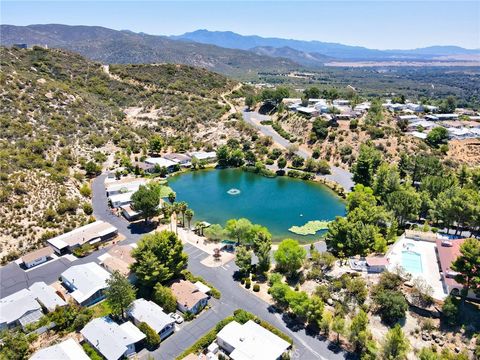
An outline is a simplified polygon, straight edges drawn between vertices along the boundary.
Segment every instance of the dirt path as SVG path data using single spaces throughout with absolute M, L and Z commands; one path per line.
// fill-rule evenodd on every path
M 239 82 L 234 88 L 229 91 L 224 93 L 220 95 L 221 99 L 230 107 L 230 110 L 222 116 L 222 120 L 226 120 L 229 116 L 236 113 L 238 111 L 237 110 L 234 104 L 229 101 L 226 97 L 228 95 L 241 88 L 242 86 L 241 82 L 240 84 Z

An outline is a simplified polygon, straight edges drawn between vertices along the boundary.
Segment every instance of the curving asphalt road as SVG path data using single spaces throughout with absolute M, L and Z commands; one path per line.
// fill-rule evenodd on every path
M 269 125 L 262 125 L 260 121 L 266 121 L 271 120 L 271 117 L 267 115 L 262 115 L 255 111 L 248 111 L 245 108 L 242 112 L 244 121 L 245 121 L 259 130 L 263 135 L 271 137 L 274 142 L 285 148 L 287 148 L 293 145 L 291 142 L 282 137 Z M 331 166 L 331 174 L 323 175 L 326 179 L 336 182 L 344 188 L 346 192 L 349 192 L 354 185 L 351 173 L 339 167 Z M 299 148 L 296 152 L 297 155 L 305 159 L 311 157 L 311 153 L 304 149 Z
M 267 303 L 246 290 L 233 280 L 234 272 L 238 270 L 233 261 L 223 266 L 215 268 L 206 267 L 200 262 L 209 254 L 187 243 L 184 248 L 189 256 L 188 268 L 193 273 L 202 276 L 223 294 L 220 300 L 211 299 L 211 308 L 204 312 L 196 319 L 188 323 L 183 324 L 177 332 L 165 340 L 155 352 L 142 352 L 142 358 L 149 358 L 170 360 L 175 358 L 224 318 L 230 315 L 237 309 L 244 309 L 269 322 L 293 338 L 294 342 L 294 348 L 293 359 L 319 360 L 334 360 L 347 358 L 348 354 L 331 347 L 330 343 L 320 339 L 314 334 L 308 334 L 304 328 L 293 325 L 289 326 L 284 320 L 281 314 L 275 313 Z M 13 262 L 0 268 L 0 297 L 5 297 L 38 281 L 49 283 L 56 281 L 62 272 L 70 266 L 93 261 L 98 262 L 97 257 L 105 252 L 109 248 L 98 251 L 84 258 L 71 261 L 63 257 L 38 267 L 31 271 L 26 272 Z M 122 218 L 112 215 L 108 208 L 104 185 L 106 175 L 102 175 L 93 180 L 92 187 L 94 215 L 98 219 L 106 221 L 117 227 L 120 233 L 127 238 L 120 243 L 130 243 L 137 242 L 142 235 L 150 230 L 138 225 L 132 225 Z

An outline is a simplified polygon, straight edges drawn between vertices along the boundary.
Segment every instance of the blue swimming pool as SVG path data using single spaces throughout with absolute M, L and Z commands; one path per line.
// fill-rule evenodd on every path
M 421 254 L 417 253 L 413 251 L 402 251 L 402 265 L 404 269 L 408 272 L 412 274 L 418 274 L 423 272 L 421 257 Z

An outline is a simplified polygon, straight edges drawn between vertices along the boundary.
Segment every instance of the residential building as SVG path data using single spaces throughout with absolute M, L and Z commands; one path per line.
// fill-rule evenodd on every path
M 143 162 L 134 162 L 133 165 L 134 167 L 140 169 L 138 170 L 142 170 L 147 173 L 151 173 L 153 172 L 155 167 L 154 165 Z
M 199 290 L 194 284 L 189 281 L 184 280 L 180 280 L 172 283 L 171 289 L 177 300 L 177 306 L 180 311 L 184 312 L 190 312 L 196 314 L 202 310 L 206 306 L 208 302 L 209 296 Z
M 90 357 L 85 353 L 83 349 L 73 338 L 70 338 L 60 343 L 40 350 L 33 354 L 30 358 L 30 360 L 90 360 Z
M 277 360 L 282 358 L 282 355 L 286 353 L 291 346 L 291 344 L 264 328 L 260 325 L 250 319 L 249 321 L 242 325 L 235 321 L 230 322 L 218 333 L 216 341 L 220 348 L 233 360 Z
M 439 119 L 437 120 L 456 120 L 460 117 L 459 116 L 458 114 L 451 113 L 453 114 L 438 114 L 434 115 Z
M 175 162 L 167 159 L 163 157 L 150 157 L 144 160 L 144 162 L 148 164 L 150 164 L 156 167 L 165 168 L 169 171 L 174 171 L 174 169 L 179 165 Z
M 406 108 L 414 112 L 423 112 L 424 110 L 424 106 L 422 104 L 408 103 L 406 104 Z
M 43 248 L 27 253 L 21 259 L 25 267 L 29 269 L 33 267 L 43 263 L 50 259 L 54 252 L 54 250 L 50 247 L 48 246 Z
M 438 106 L 426 105 L 424 105 L 425 110 L 429 111 L 430 113 L 434 113 L 438 112 L 439 108 Z
M 133 273 L 131 272 L 130 267 L 135 261 L 131 254 L 133 249 L 133 245 L 129 244 L 130 245 L 115 245 L 104 254 L 98 257 L 102 266 L 110 272 L 119 271 L 123 275 L 133 281 Z
M 460 255 L 460 248 L 466 239 L 457 239 L 453 240 L 437 239 L 436 244 L 437 254 L 441 272 L 441 276 L 445 289 L 448 294 L 452 293 L 456 295 L 460 294 L 461 290 L 463 289 L 463 285 L 458 283 L 455 279 L 455 277 L 458 273 L 451 268 L 453 263 Z M 474 299 L 479 299 L 480 296 L 475 294 L 471 288 L 467 296 L 468 297 Z
M 89 306 L 103 300 L 105 296 L 104 291 L 107 287 L 106 281 L 111 277 L 110 273 L 96 263 L 91 262 L 84 264 L 72 266 L 61 274 L 61 279 L 64 285 L 70 292 L 70 294 L 77 303 L 83 306 Z
M 191 157 L 185 154 L 175 153 L 172 153 L 164 155 L 164 158 L 174 162 L 181 166 L 186 167 L 190 166 L 191 164 Z
M 424 118 L 425 120 L 432 121 L 437 121 L 439 120 L 437 116 L 433 115 L 425 115 Z
M 162 340 L 174 333 L 175 327 L 175 320 L 163 311 L 161 307 L 152 301 L 148 301 L 142 298 L 134 301 L 128 309 L 128 314 L 137 326 L 142 322 L 147 323 L 153 330 L 159 334 Z
M 113 208 L 120 208 L 121 206 L 128 205 L 132 202 L 131 198 L 134 193 L 135 192 L 125 192 L 127 193 L 122 193 L 111 195 L 108 199 L 110 203 Z
M 129 177 L 131 178 L 125 178 L 118 180 L 113 181 L 106 183 L 106 193 L 108 197 L 117 194 L 129 192 L 134 192 L 138 190 L 140 186 L 145 185 L 147 183 L 146 179 L 139 179 Z
M 29 290 L 33 298 L 44 308 L 49 312 L 54 311 L 58 305 L 60 307 L 67 305 L 67 302 L 58 295 L 53 287 L 48 285 L 44 282 L 36 282 L 29 287 Z
M 414 121 L 418 121 L 421 119 L 416 115 L 400 115 L 402 116 L 398 116 L 398 120 L 409 121 L 409 122 Z
M 407 133 L 417 138 L 424 140 L 426 139 L 428 134 L 424 132 L 414 131 Z
M 305 115 L 310 117 L 314 117 L 319 115 L 321 110 L 318 109 L 314 107 L 298 107 L 297 110 L 297 112 Z
M 195 152 L 190 152 L 189 154 L 193 159 L 194 157 L 199 161 L 212 162 L 216 161 L 216 152 L 214 151 L 206 152 L 202 151 L 199 151 Z
M 334 106 L 346 106 L 350 104 L 350 101 L 349 100 L 341 99 L 335 99 L 337 100 L 333 100 L 333 102 L 332 102 Z
M 388 263 L 388 259 L 386 257 L 382 256 L 370 256 L 365 258 L 367 269 L 368 272 L 377 273 L 379 273 L 387 270 Z
M 90 321 L 80 332 L 88 343 L 93 347 L 107 360 L 117 360 L 124 357 L 128 357 L 134 355 L 136 351 L 135 345 L 146 337 L 135 325 L 128 321 L 120 325 L 107 317 L 96 318 Z
M 9 329 L 18 326 L 24 327 L 28 324 L 38 321 L 43 315 L 43 313 L 40 304 L 37 302 L 28 289 L 23 289 L 4 298 L 0 299 L 0 330 Z
M 87 243 L 92 244 L 108 240 L 114 237 L 118 234 L 118 229 L 109 223 L 99 220 L 96 221 L 73 230 L 69 232 L 47 240 L 48 244 L 53 248 L 55 252 L 61 255 L 70 252 L 74 249 Z
M 134 221 L 139 219 L 141 214 L 141 212 L 138 212 L 132 209 L 131 205 L 130 204 L 128 205 L 124 205 L 120 207 L 123 216 L 129 221 Z

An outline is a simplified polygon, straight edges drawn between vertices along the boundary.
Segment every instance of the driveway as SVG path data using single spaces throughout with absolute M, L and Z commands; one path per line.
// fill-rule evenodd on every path
M 267 115 L 262 115 L 255 111 L 247 111 L 245 108 L 242 112 L 244 121 L 258 129 L 263 135 L 271 137 L 274 142 L 286 149 L 293 145 L 291 142 L 282 137 L 269 125 L 262 125 L 260 121 L 267 121 L 271 120 L 271 117 Z M 339 184 L 344 188 L 346 192 L 349 192 L 354 185 L 352 178 L 353 175 L 348 171 L 332 165 L 331 168 L 331 174 L 321 176 Z M 311 153 L 308 150 L 300 148 L 295 153 L 299 156 L 305 159 L 311 157 Z
M 292 329 L 287 326 L 280 314 L 273 312 L 268 304 L 242 287 L 233 280 L 234 273 L 238 269 L 233 261 L 220 267 L 213 268 L 204 266 L 201 261 L 209 255 L 191 244 L 185 244 L 184 248 L 189 257 L 188 269 L 194 274 L 202 276 L 223 294 L 220 300 L 211 299 L 211 308 L 204 312 L 196 319 L 182 326 L 180 330 L 165 340 L 157 350 L 149 354 L 156 359 L 174 359 L 221 320 L 230 315 L 237 309 L 243 309 L 252 313 L 267 321 L 294 339 L 294 354 L 293 359 L 309 359 L 333 360 L 346 358 L 346 353 L 329 350 L 329 343 L 319 339 L 314 335 L 308 335 L 304 329 Z M 48 284 L 56 281 L 62 272 L 70 266 L 90 262 L 98 262 L 97 257 L 106 252 L 108 248 L 97 251 L 84 258 L 71 261 L 63 257 L 28 272 L 23 271 L 17 264 L 11 263 L 0 268 L 1 297 L 7 296 L 38 281 L 43 281 Z M 135 243 L 148 229 L 131 225 L 125 220 L 111 214 L 108 207 L 104 186 L 105 174 L 95 178 L 92 184 L 92 190 L 94 214 L 96 218 L 106 221 L 117 227 L 120 233 L 127 238 L 120 243 Z

